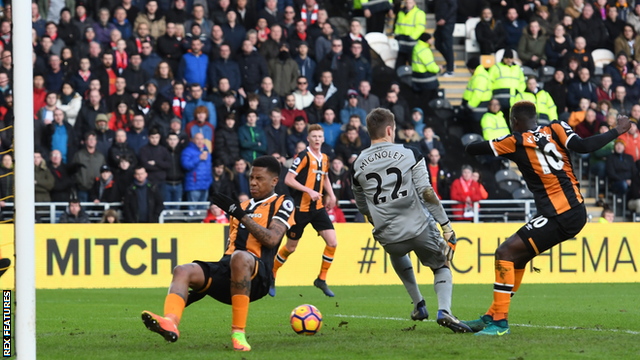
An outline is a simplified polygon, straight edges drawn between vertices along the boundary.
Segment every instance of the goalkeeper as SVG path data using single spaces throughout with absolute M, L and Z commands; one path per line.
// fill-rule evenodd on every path
M 353 189 L 358 209 L 374 225 L 373 236 L 385 249 L 389 256 L 394 269 L 402 281 L 413 301 L 414 309 L 410 317 L 414 320 L 424 320 L 428 318 L 426 303 L 419 290 L 408 253 L 414 251 L 423 265 L 431 268 L 434 274 L 434 286 L 439 306 L 437 321 L 441 326 L 445 326 L 456 332 L 471 332 L 471 329 L 451 314 L 452 276 L 449 265 L 455 249 L 456 238 L 446 214 L 430 183 L 424 159 L 417 151 L 394 143 L 396 130 L 394 116 L 389 110 L 376 108 L 366 117 L 367 127 L 373 144 L 363 151 L 354 162 L 352 167 Z M 437 227 L 436 221 L 441 225 L 443 237 Z

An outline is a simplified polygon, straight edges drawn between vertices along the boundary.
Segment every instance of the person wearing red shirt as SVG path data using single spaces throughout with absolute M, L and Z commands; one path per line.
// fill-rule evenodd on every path
M 630 118 L 631 126 L 630 130 L 626 133 L 618 137 L 623 140 L 625 144 L 625 153 L 632 156 L 636 163 L 640 158 L 640 134 L 638 131 L 637 125 L 638 119 Z M 634 105 L 634 107 L 640 107 L 640 105 Z
M 282 125 L 290 129 L 293 125 L 296 117 L 300 116 L 304 118 L 306 123 L 308 123 L 308 119 L 305 111 L 301 110 L 295 108 L 295 96 L 292 94 L 286 95 L 285 106 L 281 111 L 282 117 Z
M 453 205 L 454 212 L 454 218 L 457 220 L 472 220 L 473 216 L 473 203 L 482 200 L 482 194 L 480 186 L 477 182 L 472 180 L 472 167 L 468 165 L 462 165 L 462 176 L 454 181 L 451 187 L 451 199 L 461 203 Z

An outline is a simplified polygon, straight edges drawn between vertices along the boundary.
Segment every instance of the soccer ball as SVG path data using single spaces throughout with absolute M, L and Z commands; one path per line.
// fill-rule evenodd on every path
M 291 312 L 290 320 L 292 329 L 299 335 L 314 335 L 322 328 L 322 316 L 318 309 L 314 305 L 305 304 L 297 307 Z

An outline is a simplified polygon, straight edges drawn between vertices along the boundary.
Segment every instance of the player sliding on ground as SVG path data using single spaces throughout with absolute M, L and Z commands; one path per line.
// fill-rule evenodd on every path
M 394 269 L 402 281 L 413 301 L 414 309 L 410 316 L 414 320 L 424 320 L 428 318 L 426 303 L 419 290 L 408 253 L 414 251 L 422 264 L 431 268 L 434 274 L 434 287 L 437 295 L 439 308 L 437 318 L 438 324 L 448 327 L 455 332 L 472 332 L 469 328 L 451 314 L 452 276 L 448 263 L 452 259 L 455 248 L 456 238 L 446 214 L 430 183 L 424 159 L 418 151 L 394 143 L 396 129 L 394 116 L 389 110 L 376 108 L 366 117 L 367 127 L 372 140 L 372 145 L 363 151 L 354 162 L 352 167 L 353 187 L 357 207 L 362 214 L 368 217 L 374 226 L 372 237 L 382 245 L 389 256 Z M 436 220 L 441 224 L 444 240 L 437 227 Z
M 312 124 L 308 130 L 308 148 L 297 155 L 285 179 L 285 184 L 291 188 L 296 207 L 295 218 L 295 223 L 287 233 L 287 240 L 276 256 L 273 269 L 273 274 L 275 279 L 278 270 L 295 250 L 306 226 L 310 223 L 324 240 L 326 244 L 322 258 L 321 268 L 318 277 L 314 282 L 314 286 L 319 287 L 329 298 L 335 295 L 329 288 L 326 282 L 327 273 L 333 261 L 337 245 L 336 232 L 324 206 L 330 209 L 336 205 L 336 199 L 328 175 L 329 164 L 328 157 L 320 151 L 324 140 L 324 130 L 319 124 Z M 275 296 L 275 281 L 269 292 L 270 296 Z M 323 189 L 327 198 L 326 202 L 323 207 Z
M 466 151 L 472 155 L 490 155 L 501 156 L 516 162 L 529 189 L 533 193 L 538 215 L 531 220 L 497 248 L 495 255 L 495 277 L 492 306 L 480 319 L 466 322 L 477 335 L 490 335 L 499 336 L 511 333 L 508 324 L 508 313 L 511 298 L 520 287 L 527 263 L 537 255 L 568 239 L 575 237 L 583 228 L 587 220 L 586 208 L 579 188 L 579 184 L 573 172 L 569 150 L 579 153 L 589 153 L 599 149 L 630 129 L 630 120 L 626 117 L 619 117 L 617 126 L 608 132 L 583 139 L 578 136 L 566 122 L 554 121 L 545 126 L 538 126 L 536 108 L 532 102 L 519 101 L 512 108 L 510 121 L 513 134 L 489 141 L 474 143 L 467 146 Z
M 228 247 L 220 262 L 195 261 L 189 264 L 177 266 L 173 272 L 173 278 L 164 306 L 164 317 L 145 310 L 142 314 L 142 319 L 149 330 L 159 333 L 168 341 L 175 342 L 179 336 L 178 327 L 184 308 L 208 295 L 221 302 L 232 306 L 232 342 L 235 351 L 251 351 L 245 336 L 245 328 L 248 312 L 249 302 L 257 300 L 266 295 L 273 280 L 272 269 L 274 256 L 286 231 L 293 223 L 294 202 L 290 197 L 273 193 L 279 178 L 281 164 L 271 156 L 262 156 L 253 161 L 250 178 L 250 191 L 252 198 L 241 204 L 223 194 L 212 195 L 212 202 L 231 215 Z

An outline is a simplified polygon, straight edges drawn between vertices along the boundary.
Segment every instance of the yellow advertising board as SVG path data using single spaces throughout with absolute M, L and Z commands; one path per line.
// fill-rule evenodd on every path
M 83 225 L 39 224 L 36 228 L 36 288 L 129 288 L 168 287 L 173 267 L 193 260 L 216 261 L 223 255 L 227 226 L 212 224 L 124 224 L 114 225 L 92 224 Z M 640 282 L 640 237 L 638 224 L 588 224 L 578 236 L 540 255 L 528 265 L 524 282 L 533 283 Z M 369 224 L 337 224 L 338 249 L 327 279 L 331 285 L 367 285 L 400 284 L 381 245 L 374 241 Z M 519 228 L 520 224 L 454 224 L 459 241 L 452 267 L 455 282 L 463 284 L 491 284 L 494 278 L 493 255 L 497 246 Z M 324 243 L 312 228 L 308 228 L 300 242 L 297 250 L 278 273 L 277 286 L 311 285 L 320 269 Z M 0 248 L 3 257 L 13 258 L 13 225 L 0 225 Z M 431 271 L 418 263 L 413 254 L 414 267 L 419 283 L 431 283 L 433 279 Z M 0 280 L 1 288 L 8 289 L 15 287 L 13 266 Z

